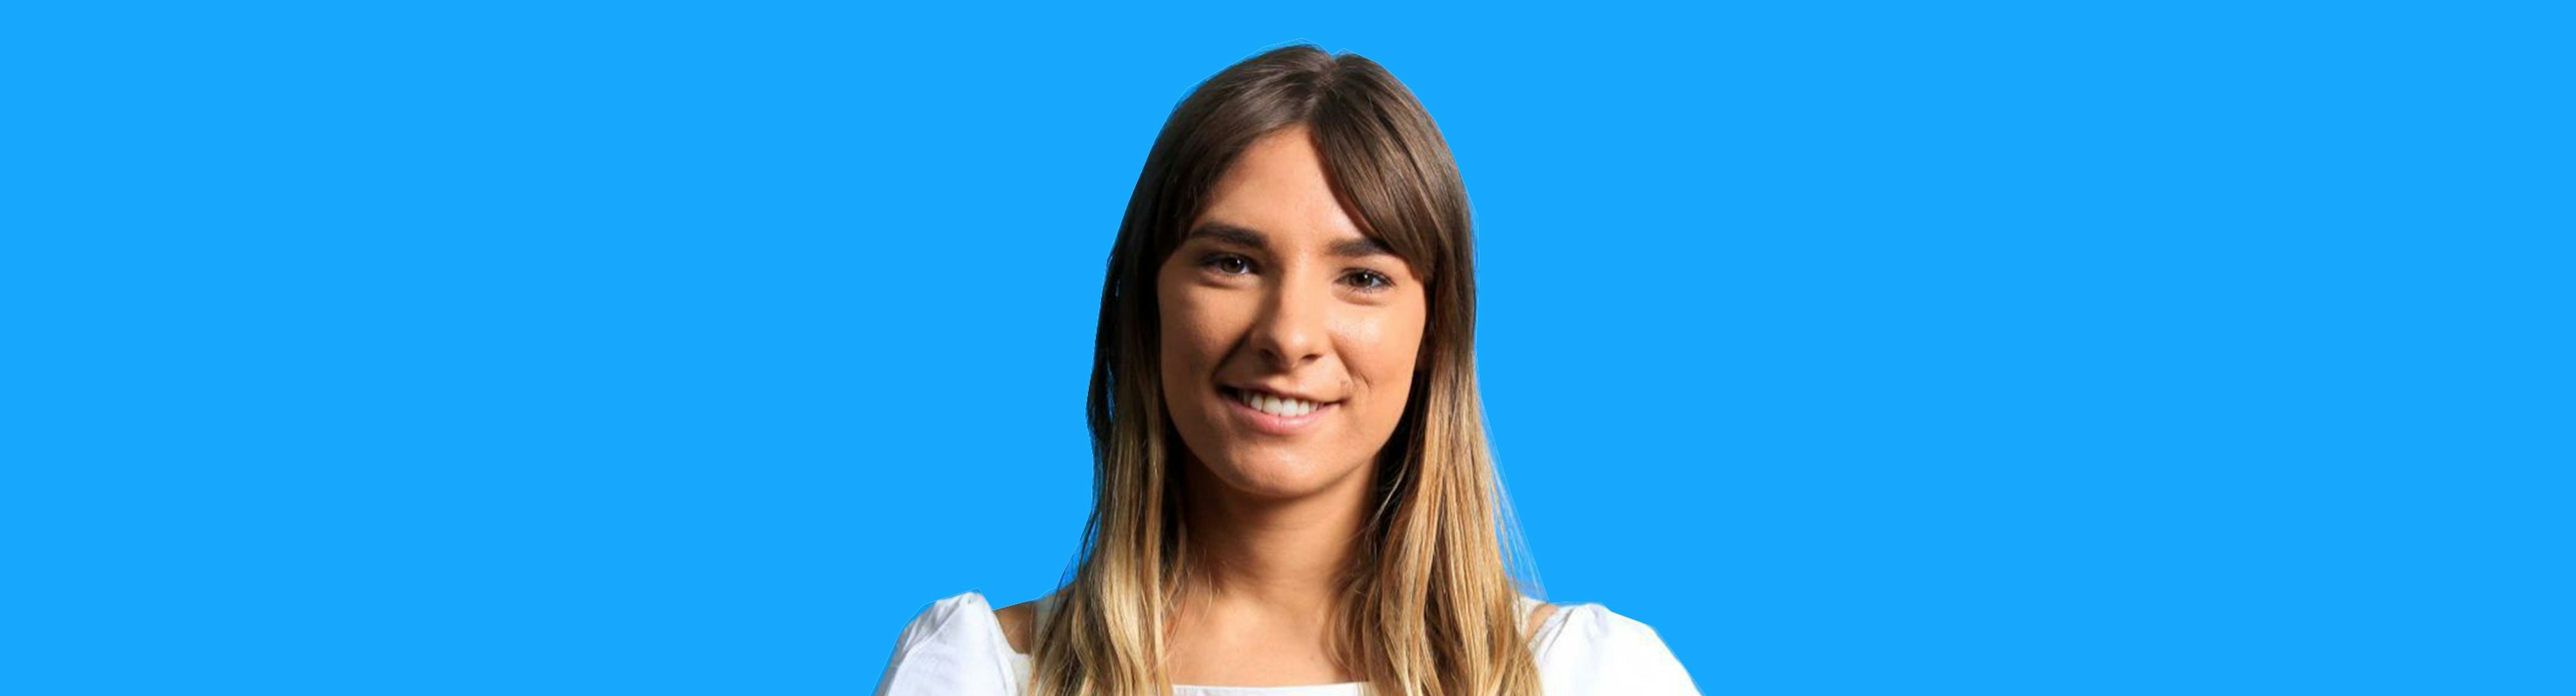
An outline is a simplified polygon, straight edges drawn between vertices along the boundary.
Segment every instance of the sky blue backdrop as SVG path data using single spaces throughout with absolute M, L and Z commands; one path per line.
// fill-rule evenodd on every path
M 2472 3 L 1740 5 L 1690 11 L 1609 5 L 1412 11 L 1326 3 L 1145 12 L 747 4 L 102 6 L 71 13 L 19 6 L 0 13 L 0 401 L 1 693 L 867 693 L 903 623 L 929 601 L 972 589 L 1010 603 L 1045 592 L 1071 559 L 1088 487 L 1081 409 L 1101 262 L 1146 149 L 1169 107 L 1198 80 L 1262 49 L 1299 38 L 1374 57 L 1408 82 L 1439 119 L 1465 171 L 1480 225 L 1483 379 L 1498 454 L 1550 597 L 1600 603 L 1656 626 L 1709 693 L 2571 693 L 2570 531 L 2569 22 L 2564 12 Z

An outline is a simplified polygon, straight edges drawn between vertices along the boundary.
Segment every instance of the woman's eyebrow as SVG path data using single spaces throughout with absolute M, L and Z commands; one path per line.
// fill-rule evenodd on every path
M 1268 236 L 1257 230 L 1222 222 L 1209 222 L 1201 225 L 1192 230 L 1184 239 L 1209 238 L 1220 243 L 1254 249 L 1269 250 Z M 1359 258 L 1378 255 L 1394 255 L 1391 249 L 1376 239 L 1363 236 L 1334 242 L 1329 248 L 1329 253 L 1337 257 L 1348 258 Z
M 1335 256 L 1345 258 L 1360 258 L 1378 255 L 1395 256 L 1392 250 L 1375 238 L 1361 237 L 1337 241 L 1331 245 L 1330 252 Z
M 1191 231 L 1184 240 L 1203 238 L 1209 238 L 1224 244 L 1262 250 L 1268 250 L 1267 236 L 1258 231 L 1230 224 L 1218 222 L 1209 222 L 1201 225 Z

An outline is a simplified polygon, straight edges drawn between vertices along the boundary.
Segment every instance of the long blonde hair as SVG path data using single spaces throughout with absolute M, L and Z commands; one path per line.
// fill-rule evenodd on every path
M 1087 411 L 1095 464 L 1095 499 L 1079 560 L 1035 636 L 1033 693 L 1039 696 L 1167 694 L 1165 627 L 1186 565 L 1177 437 L 1161 398 L 1156 273 L 1232 158 L 1260 136 L 1294 124 L 1307 126 L 1335 192 L 1363 231 L 1388 245 L 1423 278 L 1428 306 L 1422 356 L 1406 408 L 1379 460 L 1375 492 L 1379 497 L 1354 557 L 1334 648 L 1346 669 L 1363 676 L 1380 696 L 1536 696 L 1539 676 L 1523 637 L 1512 530 L 1487 442 L 1473 362 L 1475 301 L 1470 216 L 1465 190 L 1447 146 L 1427 112 L 1403 85 L 1372 60 L 1299 45 L 1270 51 L 1230 67 L 1198 86 L 1170 115 L 1149 154 L 1110 255 L 1103 290 Z

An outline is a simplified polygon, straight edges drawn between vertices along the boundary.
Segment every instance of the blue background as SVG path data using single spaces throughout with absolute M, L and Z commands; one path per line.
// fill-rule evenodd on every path
M 1166 111 L 1199 80 L 1262 49 L 1302 38 L 1383 62 L 1430 106 L 1459 157 L 1479 219 L 1482 377 L 1498 455 L 1550 598 L 1598 602 L 1655 626 L 1708 693 L 2576 693 L 2570 563 L 2571 25 L 2564 11 L 2475 3 L 1728 4 L 1688 11 L 1609 4 L 1413 11 L 1331 3 L 1121 12 L 714 3 L 120 6 L 0 10 L 0 552 L 0 693 L 869 693 L 902 625 L 930 600 L 970 590 L 1015 603 L 1050 589 L 1073 554 L 1088 488 L 1082 404 L 1102 261 L 1144 154 Z

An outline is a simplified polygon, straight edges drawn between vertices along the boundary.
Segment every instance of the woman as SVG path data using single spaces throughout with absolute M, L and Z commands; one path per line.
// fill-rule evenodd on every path
M 903 632 L 879 694 L 1027 694 L 1033 696 L 1178 694 L 1526 696 L 1696 694 L 1682 668 L 1649 628 L 1596 605 L 1553 606 L 1519 594 L 1498 533 L 1499 499 L 1473 370 L 1474 296 L 1469 205 L 1453 160 L 1429 115 L 1401 84 L 1369 59 L 1294 45 L 1241 62 L 1203 83 L 1173 111 L 1149 155 L 1111 253 L 1102 299 L 1088 409 L 1095 461 L 1095 499 L 1079 564 L 1070 581 L 1045 598 L 995 611 L 972 592 L 936 603 Z

